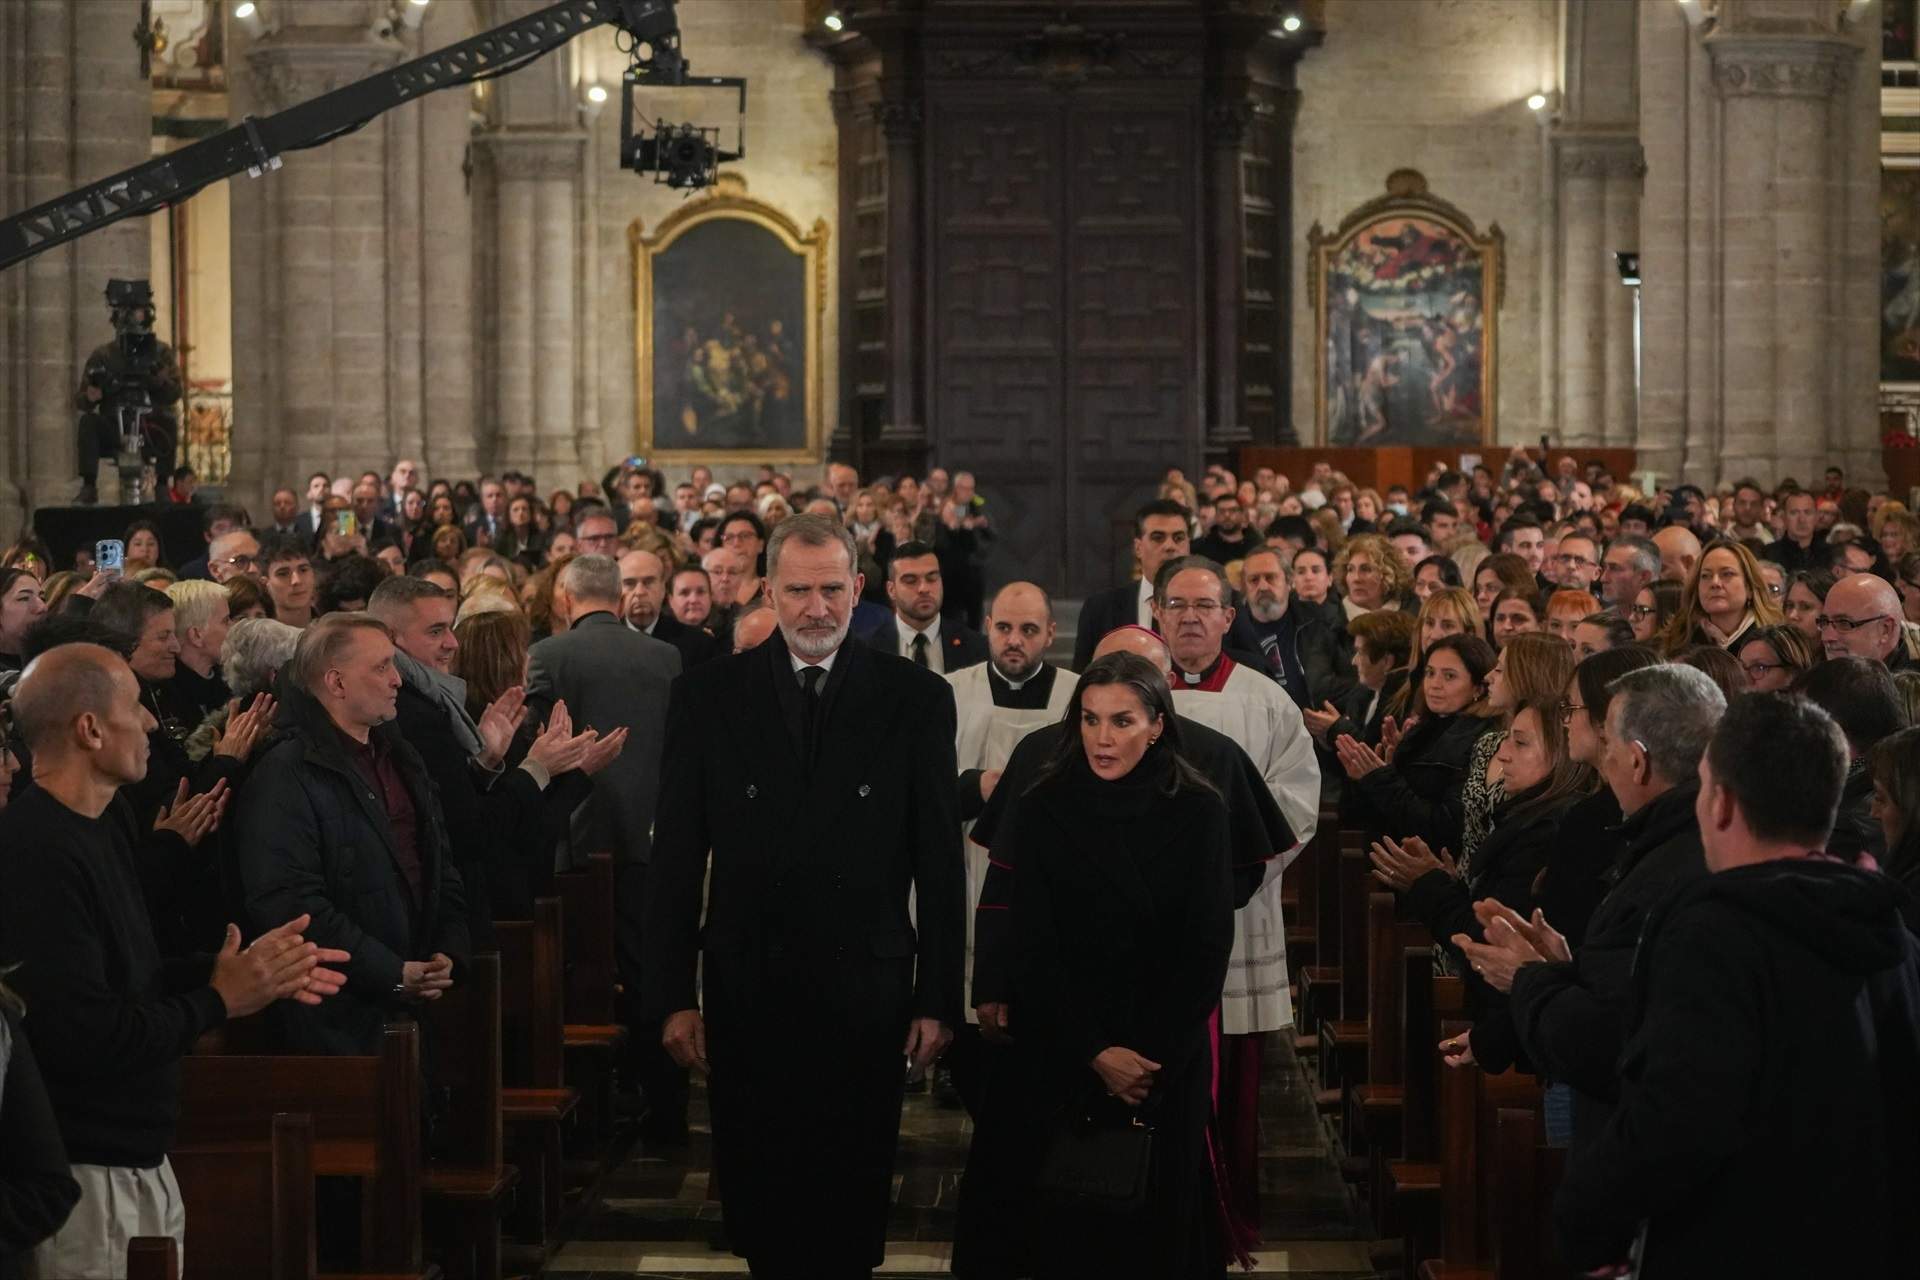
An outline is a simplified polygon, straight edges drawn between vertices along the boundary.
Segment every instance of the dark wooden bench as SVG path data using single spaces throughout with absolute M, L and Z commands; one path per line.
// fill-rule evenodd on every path
M 1323 1112 L 1339 1112 L 1343 1101 L 1343 1085 L 1363 1069 L 1366 1055 L 1368 986 L 1367 903 L 1372 885 L 1370 860 L 1356 842 L 1348 842 L 1339 852 L 1337 866 L 1338 913 L 1336 941 L 1338 964 L 1336 1016 L 1323 1018 L 1318 1027 L 1319 1090 L 1315 1100 Z
M 500 951 L 503 1052 L 502 1106 L 509 1156 L 522 1173 L 522 1189 L 511 1225 L 522 1243 L 545 1246 L 558 1230 L 565 1189 L 563 1129 L 577 1112 L 579 1093 L 566 1085 L 564 1069 L 564 907 L 558 898 L 541 898 L 534 903 L 534 920 L 495 922 Z
M 441 998 L 422 1006 L 422 1019 L 435 1041 L 435 1080 L 446 1102 L 444 1130 L 424 1171 L 425 1221 L 430 1237 L 438 1244 L 449 1280 L 497 1280 L 501 1273 L 501 1220 L 520 1174 L 504 1157 L 501 1050 L 500 957 L 492 952 L 472 958 L 461 980 Z
M 1429 937 L 1421 925 L 1396 919 L 1397 901 L 1391 893 L 1371 893 L 1368 899 L 1368 989 L 1364 1079 L 1349 1084 L 1345 1100 L 1344 1144 L 1350 1155 L 1370 1154 L 1376 1147 L 1389 1155 L 1398 1155 L 1400 1129 L 1405 1099 L 1404 1082 L 1407 1062 L 1403 992 L 1407 969 L 1405 957 L 1410 948 L 1420 948 L 1424 956 L 1430 956 Z
M 564 1047 L 567 1077 L 579 1091 L 579 1122 L 574 1130 L 589 1156 L 602 1156 L 610 1149 L 614 1116 L 612 1098 L 615 1067 L 630 1030 L 619 1023 L 616 1000 L 619 985 L 615 953 L 616 922 L 614 861 L 611 853 L 590 854 L 584 869 L 554 875 L 554 888 L 562 902 L 565 922 Z
M 1343 832 L 1333 823 L 1321 826 L 1301 856 L 1314 862 L 1313 878 L 1316 886 L 1311 917 L 1315 936 L 1314 963 L 1302 966 L 1298 972 L 1299 998 L 1296 1004 L 1296 1028 L 1303 1040 L 1296 1042 L 1297 1049 L 1307 1056 L 1313 1047 L 1321 1020 L 1336 1016 L 1340 977 L 1336 946 L 1339 930 L 1338 866 L 1341 852 L 1344 847 L 1358 847 L 1362 837 L 1359 832 Z

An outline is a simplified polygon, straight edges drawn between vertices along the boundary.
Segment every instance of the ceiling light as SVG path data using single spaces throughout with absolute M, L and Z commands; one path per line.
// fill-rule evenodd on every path
M 1536 112 L 1542 111 L 1548 103 L 1548 98 L 1544 93 L 1536 92 L 1526 99 L 1526 104 L 1529 110 Z
M 586 96 L 590 102 L 597 104 L 604 104 L 608 96 L 606 88 L 599 84 L 594 84 L 588 88 Z
M 233 20 L 251 37 L 257 38 L 265 32 L 265 24 L 255 0 L 242 0 L 231 9 Z

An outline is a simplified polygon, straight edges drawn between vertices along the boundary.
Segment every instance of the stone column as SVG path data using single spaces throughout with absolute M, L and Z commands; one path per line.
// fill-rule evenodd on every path
M 256 485 L 313 470 L 380 469 L 390 458 L 391 371 L 395 333 L 389 311 L 389 130 L 377 122 L 319 148 L 288 154 L 281 170 L 265 178 L 264 251 L 250 270 L 270 278 L 262 343 L 272 348 L 274 416 L 278 426 L 278 455 L 263 459 L 273 477 L 248 477 Z M 259 109 L 271 111 L 305 101 L 397 62 L 402 50 L 396 41 L 374 39 L 364 25 L 343 23 L 361 15 L 352 5 L 301 12 L 342 25 L 290 25 L 252 44 L 246 58 L 259 90 Z
M 498 179 L 498 346 L 494 360 L 499 419 L 495 465 L 534 473 L 545 487 L 571 486 L 579 477 L 578 415 L 574 349 L 578 311 L 578 177 L 584 161 L 585 133 L 574 128 L 500 131 L 487 137 Z
M 1836 401 L 1831 373 L 1844 335 L 1842 237 L 1847 162 L 1847 89 L 1863 53 L 1856 42 L 1828 33 L 1775 35 L 1773 25 L 1745 31 L 1733 11 L 1727 29 L 1717 30 L 1705 39 L 1722 108 L 1721 187 L 1725 204 L 1720 219 L 1725 377 L 1722 428 L 1717 460 L 1689 458 L 1689 473 L 1712 478 L 1767 471 L 1806 479 L 1826 465 L 1830 451 L 1844 441 L 1844 404 Z
M 424 465 L 431 476 L 468 476 L 478 474 L 482 417 L 476 405 L 476 285 L 474 259 L 474 208 L 465 171 L 469 138 L 468 95 L 459 91 L 432 94 L 420 104 L 422 140 L 421 170 L 424 241 L 422 245 L 422 408 Z
M 1567 444 L 1599 444 L 1632 439 L 1637 417 L 1633 362 L 1631 298 L 1619 283 L 1614 253 L 1637 248 L 1633 211 L 1644 166 L 1637 136 L 1615 131 L 1562 130 L 1553 137 L 1562 238 L 1559 331 L 1559 428 Z

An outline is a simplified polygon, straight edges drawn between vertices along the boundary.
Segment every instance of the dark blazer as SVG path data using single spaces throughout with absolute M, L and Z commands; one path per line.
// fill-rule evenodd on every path
M 575 729 L 592 728 L 604 733 L 626 726 L 631 732 L 623 753 L 594 778 L 592 795 L 576 814 L 572 827 L 572 858 L 577 866 L 592 852 L 614 851 L 617 859 L 645 863 L 649 858 L 669 686 L 682 670 L 681 654 L 673 645 L 630 629 L 611 612 L 596 612 L 579 619 L 569 631 L 542 640 L 532 647 L 527 687 L 530 719 L 544 723 L 557 700 L 565 701 Z
M 985 661 L 989 658 L 989 648 L 985 636 L 971 629 L 958 616 L 946 615 L 940 619 L 940 643 L 945 672 L 951 673 Z M 911 650 L 901 641 L 894 619 L 894 614 L 889 612 L 884 621 L 862 636 L 863 641 L 875 648 L 911 660 Z
M 393 721 L 373 729 L 374 738 L 391 754 L 415 809 L 423 891 L 417 907 L 400 868 L 385 808 L 363 780 L 322 707 L 306 692 L 283 681 L 276 723 L 285 736 L 259 758 L 237 798 L 234 826 L 249 932 L 257 934 L 305 913 L 313 917 L 305 935 L 312 943 L 349 952 L 346 989 L 316 1007 L 283 1001 L 273 1006 L 289 1048 L 298 1053 L 376 1055 L 388 1012 L 402 1007 L 393 991 L 402 981 L 402 964 L 445 952 L 459 965 L 470 953 L 465 900 L 449 847 L 439 794 L 420 758 Z
M 680 652 L 683 672 L 719 656 L 723 653 L 720 642 L 703 629 L 690 627 L 679 621 L 668 608 L 663 608 L 651 633 L 653 638 L 668 643 Z
M 471 763 L 443 706 L 425 692 L 404 684 L 397 699 L 397 719 L 406 741 L 418 752 L 440 795 L 452 859 L 462 878 L 470 935 L 478 949 L 488 949 L 494 938 L 492 920 L 531 918 L 531 884 L 544 883 L 552 874 L 554 844 L 565 831 L 566 819 L 590 793 L 589 780 L 577 770 L 552 778 L 544 792 L 527 771 L 511 766 L 490 778 Z
M 781 1274 L 863 1275 L 881 1260 L 900 1110 L 902 1053 L 910 1018 L 929 1017 L 960 1025 L 966 889 L 955 788 L 956 711 L 950 684 L 930 672 L 850 638 L 839 650 L 821 693 L 813 764 L 804 759 L 796 723 L 805 705 L 785 641 L 778 633 L 753 651 L 719 658 L 684 675 L 673 687 L 662 761 L 659 817 L 648 881 L 642 973 L 644 1015 L 651 1020 L 705 1004 L 717 1160 L 728 1169 L 722 1188 L 730 1245 L 760 1269 Z
M 319 534 L 318 517 L 310 506 L 300 511 L 294 521 L 294 532 L 305 540 L 309 546 L 317 543 Z

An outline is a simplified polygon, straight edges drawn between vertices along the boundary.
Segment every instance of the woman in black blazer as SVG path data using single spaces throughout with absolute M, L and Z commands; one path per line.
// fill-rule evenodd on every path
M 1035 1100 L 1051 1134 L 1070 1117 L 1120 1127 L 1138 1118 L 1155 1130 L 1144 1206 L 1128 1214 L 1061 1207 L 1043 1209 L 1032 1273 L 1040 1277 L 1108 1276 L 1160 1280 L 1223 1276 L 1227 1247 L 1218 1224 L 1223 1199 L 1208 1152 L 1211 1094 L 1210 1018 L 1217 1003 L 1235 935 L 1227 813 L 1217 791 L 1179 752 L 1179 728 L 1164 675 L 1142 657 L 1121 653 L 1098 660 L 1083 674 L 1066 717 L 1080 732 L 1065 736 L 1033 786 L 1016 801 L 1001 837 L 1015 846 L 1011 925 L 1015 952 L 1015 988 L 1009 1014 L 1015 1035 L 1038 1043 Z

